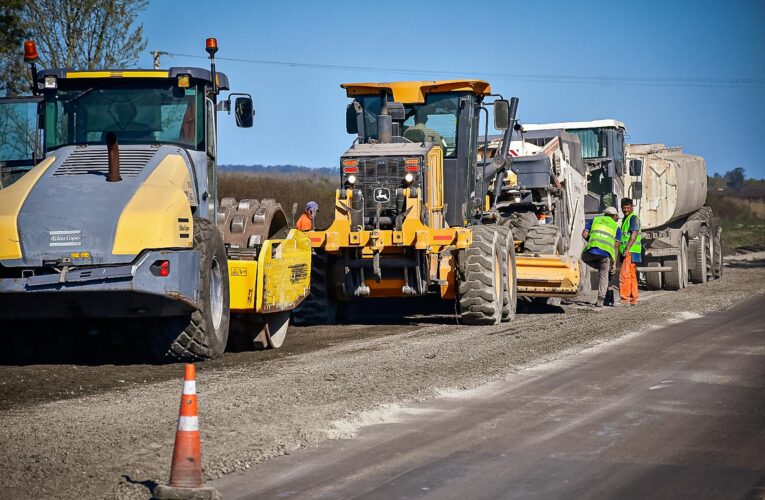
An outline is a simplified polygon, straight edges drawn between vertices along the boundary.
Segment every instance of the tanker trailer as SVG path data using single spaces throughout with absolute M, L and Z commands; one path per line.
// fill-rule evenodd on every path
M 668 147 L 663 144 L 627 144 L 626 149 L 628 172 L 624 183 L 626 195 L 633 198 L 640 219 L 643 238 L 644 260 L 638 270 L 644 272 L 648 290 L 680 290 L 690 283 L 701 283 L 722 277 L 721 229 L 714 220 L 711 208 L 705 205 L 707 190 L 706 164 L 702 157 L 684 153 L 681 147 Z

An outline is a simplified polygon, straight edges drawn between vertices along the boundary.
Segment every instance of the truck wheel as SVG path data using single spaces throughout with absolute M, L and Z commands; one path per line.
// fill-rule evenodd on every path
M 555 225 L 550 224 L 546 225 L 539 225 L 531 226 L 528 230 L 526 238 L 524 242 L 524 251 L 528 253 L 554 255 L 559 255 L 561 253 L 561 237 L 560 228 Z
M 514 238 L 512 231 L 507 227 L 497 226 L 503 241 L 502 252 L 502 256 L 504 260 L 502 269 L 503 297 L 501 321 L 506 322 L 512 321 L 515 317 L 517 306 L 517 287 L 516 260 Z
M 221 235 L 215 225 L 206 219 L 194 217 L 194 248 L 200 252 L 199 308 L 189 316 L 162 320 L 160 331 L 152 335 L 152 351 L 159 362 L 174 359 L 184 361 L 195 361 L 215 358 L 221 355 L 225 350 L 229 332 L 229 290 L 227 256 Z
M 462 322 L 469 325 L 496 325 L 501 321 L 503 302 L 502 270 L 503 266 L 502 251 L 499 233 L 496 227 L 492 225 L 473 227 L 472 244 L 461 256 L 464 260 L 464 274 L 461 278 L 458 287 L 459 303 Z
M 329 257 L 323 250 L 316 250 L 312 256 L 310 293 L 297 308 L 293 310 L 292 318 L 295 325 L 310 325 L 335 324 L 337 317 L 337 302 L 332 294 L 329 281 L 331 277 L 329 266 Z
M 524 212 L 514 212 L 510 214 L 501 221 L 501 225 L 510 228 L 514 237 L 520 241 L 525 241 L 530 228 L 538 225 L 538 220 L 536 216 L 533 212 L 526 211 Z
M 673 269 L 664 273 L 663 279 L 664 289 L 674 291 L 683 289 L 687 284 L 687 278 L 686 257 L 688 248 L 685 238 L 681 237 L 681 246 L 679 255 L 670 257 L 665 257 L 663 260 L 664 265 Z
M 690 270 L 690 281 L 695 284 L 702 284 L 707 281 L 708 257 L 707 252 L 708 248 L 707 243 L 707 237 L 705 233 L 700 233 L 697 241 L 692 242 L 689 246 L 689 254 L 695 261 L 695 268 Z
M 646 285 L 648 290 L 662 290 L 662 272 L 646 272 L 645 277 Z M 649 260 L 647 263 L 647 267 L 662 267 L 662 261 L 658 259 L 654 260 Z
M 718 229 L 717 233 L 714 238 L 713 242 L 714 250 L 713 269 L 713 273 L 714 279 L 721 279 L 723 272 L 723 257 L 722 244 L 721 231 Z

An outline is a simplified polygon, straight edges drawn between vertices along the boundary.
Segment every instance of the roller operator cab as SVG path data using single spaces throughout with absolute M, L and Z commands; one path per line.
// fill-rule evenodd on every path
M 212 63 L 210 69 L 179 67 L 162 70 L 75 71 L 68 69 L 34 70 L 41 125 L 43 159 L 6 189 L 0 190 L 0 318 L 21 320 L 36 319 L 76 319 L 83 324 L 106 318 L 151 320 L 150 341 L 157 355 L 201 360 L 222 354 L 228 340 L 229 310 L 261 313 L 263 308 L 257 264 L 278 256 L 258 254 L 270 236 L 287 237 L 285 215 L 272 200 L 259 213 L 258 223 L 238 224 L 247 241 L 223 242 L 232 232 L 216 225 L 217 219 L 238 208 L 231 199 L 219 210 L 216 194 L 217 111 L 234 112 L 238 127 L 252 127 L 253 109 L 251 96 L 237 93 L 218 103 L 219 92 L 230 88 L 226 75 L 215 71 L 214 56 L 218 42 L 208 38 L 207 49 Z M 232 247 L 240 260 L 228 262 Z M 249 211 L 258 209 L 245 199 Z M 236 290 L 244 299 L 230 294 Z
M 311 296 L 296 312 L 296 319 L 305 323 L 334 322 L 338 303 L 360 297 L 400 297 L 439 294 L 443 299 L 457 300 L 465 323 L 492 324 L 512 318 L 515 310 L 515 270 L 513 241 L 509 229 L 499 225 L 493 195 L 487 190 L 495 178 L 509 169 L 509 162 L 479 164 L 477 150 L 488 127 L 488 106 L 494 106 L 495 128 L 508 132 L 519 100 L 496 99 L 488 83 L 477 79 L 386 83 L 352 83 L 340 85 L 352 101 L 347 107 L 346 130 L 357 136 L 353 144 L 340 158 L 341 184 L 337 190 L 333 222 L 326 230 L 309 232 L 315 252 Z

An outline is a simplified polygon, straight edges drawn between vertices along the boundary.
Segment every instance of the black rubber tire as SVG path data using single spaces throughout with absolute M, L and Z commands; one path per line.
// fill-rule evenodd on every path
M 206 219 L 194 217 L 194 248 L 200 252 L 200 277 L 199 284 L 200 308 L 188 316 L 158 320 L 159 331 L 151 332 L 150 347 L 154 356 L 157 361 L 199 361 L 219 357 L 225 350 L 229 333 L 230 314 L 229 305 L 230 298 L 227 261 L 227 257 L 222 237 L 216 226 Z M 219 325 L 215 327 L 213 317 L 211 291 L 212 275 L 214 266 L 218 266 L 221 280 L 222 298 L 222 310 Z
M 723 264 L 722 243 L 721 230 L 717 229 L 713 242 L 714 247 L 713 272 L 714 279 L 718 279 L 722 278 L 723 270 Z
M 646 286 L 648 290 L 661 290 L 663 285 L 662 272 L 646 272 L 645 275 Z M 647 267 L 661 267 L 662 263 L 661 259 L 655 259 L 653 260 L 649 260 L 645 263 Z
M 703 233 L 699 233 L 698 240 L 691 242 L 689 246 L 689 256 L 694 259 L 696 268 L 689 270 L 691 284 L 704 284 L 707 280 L 709 262 L 707 248 L 707 235 Z
M 523 212 L 513 212 L 501 220 L 500 224 L 511 229 L 512 232 L 517 241 L 525 241 L 530 228 L 538 225 L 538 220 L 536 216 L 533 212 L 525 211 Z
M 558 255 L 561 253 L 561 235 L 559 226 L 550 224 L 538 225 L 531 226 L 528 230 L 526 238 L 524 242 L 524 252 L 535 254 Z
M 499 230 L 493 225 L 472 227 L 472 243 L 470 247 L 464 250 L 461 256 L 464 260 L 464 275 L 460 276 L 458 287 L 458 296 L 462 323 L 470 325 L 495 325 L 500 323 L 502 314 L 503 298 L 502 275 L 502 251 Z
M 514 236 L 510 228 L 500 226 L 496 226 L 503 242 L 502 249 L 502 256 L 504 260 L 502 266 L 503 298 L 501 320 L 503 322 L 508 322 L 513 320 L 516 314 L 518 297 L 517 290 L 516 257 L 515 251 Z
M 672 270 L 663 273 L 663 285 L 665 290 L 676 291 L 683 289 L 687 284 L 687 269 L 685 266 L 687 250 L 687 245 L 685 242 L 685 237 L 681 237 L 681 246 L 679 255 L 670 257 L 665 257 L 663 260 L 664 265 L 672 268 Z
M 335 324 L 337 320 L 338 303 L 332 292 L 332 286 L 330 282 L 332 275 L 329 268 L 330 264 L 329 256 L 323 251 L 317 248 L 312 255 L 310 293 L 297 308 L 292 311 L 292 323 L 299 326 Z

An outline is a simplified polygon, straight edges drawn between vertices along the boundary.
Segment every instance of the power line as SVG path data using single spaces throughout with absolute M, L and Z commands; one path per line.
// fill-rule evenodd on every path
M 705 87 L 709 88 L 728 87 L 765 87 L 765 78 L 707 78 L 689 77 L 683 78 L 596 76 L 556 75 L 532 74 L 495 73 L 481 71 L 473 72 L 448 71 L 440 70 L 423 70 L 403 68 L 326 64 L 224 57 L 218 57 L 215 59 L 241 63 L 340 71 L 373 72 L 383 72 L 423 76 L 449 76 L 476 77 L 499 80 L 509 80 L 540 83 L 558 83 L 592 85 L 624 85 L 674 87 Z M 206 56 L 176 53 L 165 53 L 170 56 L 206 59 Z

